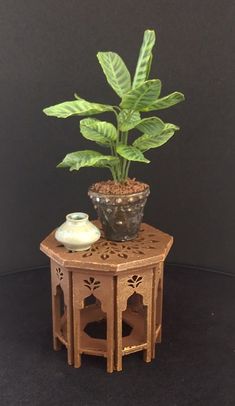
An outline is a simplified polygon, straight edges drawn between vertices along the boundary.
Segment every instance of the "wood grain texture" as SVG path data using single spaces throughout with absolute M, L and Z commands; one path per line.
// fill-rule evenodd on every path
M 40 247 L 41 251 L 61 265 L 67 268 L 75 268 L 93 270 L 97 270 L 101 272 L 112 272 L 115 274 L 136 267 L 140 267 L 153 266 L 157 263 L 164 261 L 173 243 L 173 237 L 147 224 L 142 223 L 138 237 L 134 240 L 125 242 L 119 242 L 107 241 L 103 236 L 88 250 L 84 252 L 69 252 L 60 244 L 54 238 L 55 230 L 41 243 Z M 100 228 L 100 224 L 96 220 L 95 224 Z

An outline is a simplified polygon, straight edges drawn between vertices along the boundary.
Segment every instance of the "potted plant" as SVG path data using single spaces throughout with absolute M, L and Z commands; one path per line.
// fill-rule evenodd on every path
M 136 237 L 143 215 L 143 210 L 150 190 L 148 185 L 128 177 L 130 163 L 139 162 L 146 164 L 150 162 L 144 154 L 150 149 L 160 147 L 172 137 L 179 127 L 170 123 L 165 123 L 158 117 L 154 116 L 143 118 L 142 114 L 171 107 L 184 100 L 184 95 L 178 91 L 160 98 L 161 88 L 161 81 L 157 79 L 149 79 L 152 59 L 152 50 L 155 43 L 155 32 L 151 30 L 145 30 L 133 79 L 121 57 L 115 52 L 98 52 L 97 57 L 109 84 L 121 99 L 119 105 L 102 104 L 88 101 L 75 94 L 75 100 L 68 101 L 43 109 L 44 113 L 49 116 L 54 116 L 58 118 L 67 118 L 71 116 L 87 116 L 80 121 L 80 133 L 88 140 L 96 142 L 99 147 L 105 148 L 105 154 L 95 150 L 81 150 L 67 154 L 62 162 L 58 164 L 58 168 L 69 168 L 70 171 L 79 170 L 83 167 L 107 167 L 110 171 L 113 179 L 96 183 L 90 187 L 88 192 L 98 213 L 106 238 L 111 240 L 120 241 L 130 240 Z M 113 112 L 117 125 L 91 117 L 105 112 Z M 130 142 L 129 133 L 132 129 L 139 134 L 135 138 L 134 142 Z

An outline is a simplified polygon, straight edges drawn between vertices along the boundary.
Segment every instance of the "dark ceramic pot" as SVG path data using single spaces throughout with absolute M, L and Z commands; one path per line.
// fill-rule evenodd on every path
M 106 239 L 114 241 L 126 241 L 134 239 L 137 237 L 140 225 L 143 217 L 144 207 L 146 203 L 148 195 L 150 194 L 150 190 L 148 186 L 144 191 L 136 193 L 123 195 L 114 195 L 97 193 L 89 189 L 88 193 L 98 214 L 99 219 L 102 225 L 102 227 Z

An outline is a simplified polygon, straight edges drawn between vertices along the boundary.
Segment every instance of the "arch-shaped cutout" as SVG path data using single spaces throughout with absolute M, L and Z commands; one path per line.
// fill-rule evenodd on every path
M 100 300 L 96 298 L 93 293 L 84 299 L 84 307 L 81 311 L 81 316 L 84 321 L 84 326 L 83 331 L 90 337 L 95 339 L 99 339 L 106 340 L 107 338 L 107 317 L 105 312 L 103 312 Z M 132 328 L 130 325 L 123 320 L 122 325 L 122 336 L 125 337 L 131 334 Z
M 138 345 L 146 342 L 147 320 L 147 307 L 144 303 L 143 296 L 135 292 L 128 298 L 126 308 L 122 314 L 122 320 L 129 325 L 132 329 L 130 336 L 123 338 L 123 348 Z
M 84 306 L 81 312 L 81 317 L 83 321 L 83 331 L 89 336 L 93 338 L 97 338 L 106 339 L 106 329 L 103 325 L 103 320 L 106 320 L 106 313 L 102 311 L 102 306 L 101 301 L 92 294 L 91 294 L 84 299 Z
M 90 305 L 100 304 L 98 303 L 100 303 L 99 299 L 98 299 L 92 294 L 88 296 L 84 299 L 84 307 L 86 307 Z
M 145 305 L 144 307 L 143 300 L 143 296 L 140 294 L 135 292 L 128 298 L 127 303 L 127 308 L 130 308 L 131 311 L 136 312 L 143 312 Z

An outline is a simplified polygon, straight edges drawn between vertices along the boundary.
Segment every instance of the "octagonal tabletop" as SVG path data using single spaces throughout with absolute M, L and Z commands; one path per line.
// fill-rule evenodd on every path
M 41 242 L 40 247 L 41 251 L 60 265 L 67 268 L 71 268 L 95 270 L 115 274 L 130 269 L 135 269 L 140 267 L 153 266 L 162 261 L 164 261 L 173 243 L 173 237 L 147 224 L 142 223 L 138 237 L 132 241 L 120 242 L 108 241 L 102 236 L 97 242 L 93 244 L 89 250 L 80 252 L 72 252 L 67 250 L 64 246 L 57 242 L 54 236 L 55 230 Z M 100 223 L 94 220 L 94 224 L 100 228 Z

